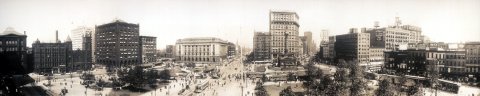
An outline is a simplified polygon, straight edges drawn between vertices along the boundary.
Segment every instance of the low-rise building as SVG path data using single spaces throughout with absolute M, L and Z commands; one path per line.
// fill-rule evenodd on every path
M 218 64 L 222 62 L 226 59 L 227 55 L 228 46 L 228 42 L 220 39 L 219 38 L 209 37 L 199 37 L 197 38 L 186 38 L 177 40 L 176 43 L 175 47 L 176 59 L 177 62 L 186 63 L 195 63 L 214 64 Z

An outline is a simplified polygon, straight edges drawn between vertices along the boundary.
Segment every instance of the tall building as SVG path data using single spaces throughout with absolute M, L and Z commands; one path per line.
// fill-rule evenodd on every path
M 296 12 L 278 11 L 271 11 L 270 14 L 270 26 L 269 26 L 271 38 L 270 46 L 270 50 L 271 54 L 275 54 L 292 53 L 296 56 L 298 56 L 302 54 L 303 53 L 303 49 L 301 45 L 301 41 L 299 37 L 299 22 L 298 24 L 299 17 Z
M 83 42 L 85 40 L 83 40 L 85 36 L 85 35 L 89 34 L 93 34 L 94 29 L 89 27 L 81 26 L 78 27 L 72 30 L 71 31 L 72 46 L 73 50 L 83 50 L 85 46 Z
M 320 45 L 324 43 L 328 43 L 329 41 L 329 31 L 325 29 L 323 30 L 321 30 L 320 37 Z
M 329 60 L 330 62 L 334 60 L 332 59 L 334 59 L 336 55 L 335 54 L 335 47 L 336 37 L 334 36 L 329 36 L 327 46 L 325 49 L 326 49 L 324 52 L 324 58 L 326 58 L 328 62 Z
M 262 61 L 271 59 L 271 53 L 270 48 L 271 36 L 266 32 L 256 32 L 254 33 L 253 42 L 253 50 L 254 60 L 257 60 Z
M 213 64 L 218 64 L 222 62 L 227 58 L 228 42 L 220 39 L 219 38 L 209 37 L 199 37 L 197 38 L 186 38 L 177 40 L 175 45 L 176 61 L 186 63 L 194 63 Z
M 394 26 L 391 26 L 382 28 L 378 28 L 378 25 L 375 25 L 375 28 L 367 30 L 368 33 L 370 33 L 371 39 L 371 46 L 377 48 L 384 48 L 387 50 L 385 51 L 390 51 L 395 50 L 396 47 L 400 45 L 406 45 L 409 43 L 418 43 L 423 42 L 422 38 L 421 37 L 421 32 L 422 32 L 420 27 L 409 25 L 401 25 L 401 20 L 397 17 L 396 16 L 396 21 Z
M 139 45 L 140 47 L 139 30 L 139 24 L 135 24 L 129 23 L 119 20 L 112 21 L 114 22 L 96 26 L 95 31 L 95 58 L 97 64 L 105 64 L 108 68 L 117 67 L 128 65 L 140 64 L 141 62 L 140 52 Z
M 19 74 L 24 74 L 32 72 L 33 68 L 33 65 L 28 63 L 28 59 L 26 41 L 27 36 L 14 30 L 15 29 L 11 27 L 7 27 L 3 33 L 0 33 L 0 62 L 1 60 L 0 69 L 0 75 L 5 76 L 8 74 L 10 75 Z
M 237 47 L 237 45 L 231 42 L 228 42 L 228 46 L 226 47 L 228 47 L 227 52 L 228 50 L 227 54 L 228 58 L 233 58 L 236 54 L 237 56 L 237 50 L 238 52 Z
M 361 65 L 366 65 L 369 61 L 370 35 L 369 33 L 357 32 L 359 31 L 355 29 L 357 28 L 352 28 L 349 34 L 338 35 L 334 37 L 336 38 L 335 42 L 335 50 L 337 58 L 347 60 L 345 61 L 357 60 L 357 63 Z
M 57 36 L 56 38 L 57 38 L 56 42 L 41 42 L 37 39 L 32 45 L 32 48 L 34 56 L 34 60 L 35 68 L 36 72 L 51 73 L 57 73 L 74 71 L 75 67 L 73 63 L 72 56 L 72 42 L 70 38 L 68 36 L 65 42 L 60 42 L 60 39 L 59 41 Z M 55 33 L 58 34 L 58 31 Z
M 156 49 L 157 51 L 156 46 L 156 37 L 146 36 L 140 36 L 140 50 L 141 56 L 138 56 L 143 60 L 141 60 L 143 64 L 149 63 L 153 63 L 157 62 Z
M 314 43 L 312 37 L 312 32 L 308 31 L 306 32 L 304 32 L 305 42 L 304 44 L 307 44 L 303 46 L 307 47 L 302 50 L 304 50 L 304 54 L 310 55 L 310 56 L 314 55 L 316 51 L 315 48 L 316 45 Z
M 91 33 L 87 33 L 82 36 L 82 48 L 84 49 L 80 49 L 78 50 L 74 49 L 72 54 L 73 58 L 73 65 L 75 69 L 73 70 L 87 70 L 91 68 L 92 68 L 93 61 L 92 42 L 92 38 Z M 71 42 L 73 43 L 73 41 Z M 73 44 L 71 45 L 73 46 Z

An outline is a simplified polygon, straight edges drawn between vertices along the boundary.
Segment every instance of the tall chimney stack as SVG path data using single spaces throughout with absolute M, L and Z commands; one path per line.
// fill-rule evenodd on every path
M 55 42 L 59 42 L 58 37 L 58 30 L 56 30 L 55 37 Z

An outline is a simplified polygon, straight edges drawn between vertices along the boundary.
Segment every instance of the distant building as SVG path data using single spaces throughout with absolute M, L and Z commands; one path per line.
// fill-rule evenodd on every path
M 34 56 L 34 60 L 35 68 L 36 72 L 53 73 L 57 73 L 74 71 L 75 67 L 73 63 L 72 56 L 72 42 L 69 36 L 65 42 L 60 42 L 60 39 L 59 41 L 57 36 L 56 38 L 57 38 L 56 42 L 41 42 L 37 39 L 32 45 L 32 48 Z M 58 31 L 55 33 L 58 34 Z
M 395 50 L 396 47 L 400 45 L 406 45 L 409 43 L 418 43 L 422 42 L 421 33 L 422 32 L 420 27 L 409 25 L 401 25 L 401 22 L 398 17 L 396 17 L 396 21 L 394 26 L 392 26 L 381 28 L 375 28 L 367 30 L 366 29 L 367 33 L 370 33 L 371 39 L 370 37 L 371 41 L 370 42 L 372 47 L 379 48 L 385 48 L 386 51 L 390 51 Z
M 175 45 L 167 45 L 165 51 L 165 56 L 163 57 L 168 58 L 175 58 Z
M 149 63 L 153 63 L 157 62 L 156 47 L 156 37 L 146 36 L 140 36 L 140 49 L 139 47 L 140 51 L 143 65 L 144 64 Z
M 264 61 L 265 60 L 270 60 L 271 58 L 271 53 L 270 49 L 271 37 L 268 32 L 256 32 L 254 33 L 253 42 L 253 55 L 254 60 Z
M 307 47 L 303 49 L 304 53 L 304 54 L 309 55 L 311 56 L 315 54 L 316 52 L 315 46 L 316 46 L 313 41 L 312 32 L 309 31 L 305 32 L 304 33 L 305 43 L 303 44 L 307 44 L 303 46 Z
M 320 45 L 324 43 L 328 43 L 329 41 L 329 31 L 325 29 L 323 30 L 321 30 L 320 37 Z
M 75 69 L 73 70 L 86 70 L 90 69 L 93 64 L 93 60 L 92 43 L 92 38 L 91 33 L 87 33 L 86 35 L 85 33 L 83 37 L 82 35 L 82 48 L 84 49 L 76 50 L 74 48 L 72 55 L 73 53 L 73 64 Z
M 325 57 L 328 61 L 332 62 L 335 57 L 336 57 L 335 50 L 335 44 L 336 40 L 335 36 L 330 36 L 328 37 L 329 41 L 328 39 L 327 47 L 325 48 L 326 50 L 324 52 L 324 59 Z
M 116 20 L 113 22 L 96 26 L 95 31 L 95 55 L 96 63 L 105 65 L 109 68 L 130 65 L 140 64 L 142 63 L 140 55 L 140 50 L 139 48 L 140 44 L 139 29 L 139 25 L 125 22 L 120 20 Z
M 300 56 L 303 52 L 303 47 L 302 49 L 301 43 L 302 43 L 299 36 L 299 28 L 300 26 L 298 22 L 299 18 L 299 17 L 296 12 L 278 11 L 271 11 L 270 14 L 270 29 L 271 41 L 270 50 L 271 54 L 273 54 L 277 56 L 286 52 L 288 53 L 292 53 L 296 56 Z M 286 45 L 285 43 L 286 40 Z
M 358 64 L 363 65 L 367 65 L 369 62 L 370 35 L 369 33 L 361 33 L 357 32 L 356 28 L 352 28 L 349 34 L 338 35 L 334 37 L 336 38 L 335 42 L 335 53 L 337 58 L 339 59 L 343 59 L 347 61 L 356 60 Z
M 222 62 L 227 58 L 228 42 L 220 39 L 219 38 L 209 37 L 200 37 L 198 38 L 188 38 L 180 39 L 176 41 L 175 50 L 176 61 L 178 62 L 189 63 L 195 63 L 214 64 L 218 64 Z
M 81 26 L 79 27 L 78 27 L 72 30 L 71 31 L 72 37 L 71 35 L 72 42 L 72 46 L 73 50 L 82 50 L 86 48 L 84 48 L 83 37 L 85 37 L 85 35 L 89 34 L 93 34 L 94 29 L 89 27 Z
M 0 75 L 5 76 L 7 76 L 7 74 L 11 75 L 20 74 L 25 74 L 29 73 L 33 71 L 33 64 L 28 61 L 32 57 L 28 58 L 29 56 L 27 53 L 26 38 L 28 37 L 24 34 L 20 33 L 16 31 L 11 27 L 7 27 L 1 34 L 0 32 L 0 63 L 1 61 L 0 67 L 1 71 Z
M 231 42 L 228 42 L 228 46 L 227 53 L 228 58 L 233 58 L 236 54 L 237 56 L 237 50 L 238 52 L 237 47 L 237 45 Z

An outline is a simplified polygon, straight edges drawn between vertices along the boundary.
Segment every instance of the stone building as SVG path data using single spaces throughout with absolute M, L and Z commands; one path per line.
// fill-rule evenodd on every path
M 77 66 L 74 66 L 72 58 L 73 53 L 72 48 L 72 42 L 70 38 L 71 37 L 67 37 L 66 42 L 61 42 L 57 36 L 55 42 L 41 42 L 37 39 L 32 45 L 32 48 L 34 56 L 34 60 L 35 68 L 36 72 L 53 73 L 57 73 L 75 71 L 75 70 Z M 58 34 L 58 31 L 55 33 Z
M 96 26 L 95 31 L 95 60 L 97 64 L 102 64 L 106 65 L 109 69 L 122 66 L 131 65 L 141 64 L 142 63 L 140 55 L 141 55 L 140 50 L 139 24 L 135 24 L 129 23 L 119 20 L 112 21 L 114 22 Z
M 157 62 L 156 47 L 156 37 L 146 36 L 140 36 L 140 46 L 139 51 L 140 49 L 141 56 L 138 56 L 142 58 L 142 60 L 141 60 L 143 64 L 149 63 L 153 63 Z
M 359 32 L 358 33 L 356 28 L 353 28 L 351 29 L 349 34 L 338 35 L 334 37 L 336 38 L 335 42 L 335 50 L 336 58 L 341 59 L 343 59 L 347 61 L 356 60 L 357 63 L 363 66 L 363 65 L 367 65 L 368 62 L 369 64 L 369 57 L 370 49 L 369 51 L 370 45 L 370 33 Z
M 199 37 L 195 38 L 186 38 L 177 40 L 176 43 L 175 47 L 176 59 L 177 62 L 186 63 L 193 63 L 212 64 L 219 64 L 223 62 L 227 58 L 228 50 L 228 42 L 220 39 L 219 38 L 209 37 Z

